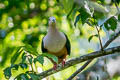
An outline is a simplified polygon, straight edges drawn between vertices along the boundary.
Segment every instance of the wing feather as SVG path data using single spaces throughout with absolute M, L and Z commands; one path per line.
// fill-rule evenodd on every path
M 43 41 L 44 37 L 43 36 L 41 47 L 42 53 L 46 53 L 47 51 L 48 50 L 44 48 L 44 39 Z
M 68 55 L 70 55 L 71 51 L 71 45 L 69 40 L 66 34 L 64 32 L 64 34 L 66 38 L 66 42 L 65 46 L 67 50 Z

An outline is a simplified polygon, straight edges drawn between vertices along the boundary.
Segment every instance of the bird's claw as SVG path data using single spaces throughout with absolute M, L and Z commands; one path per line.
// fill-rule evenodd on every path
M 62 67 L 64 67 L 65 63 L 65 59 L 63 59 L 62 63 Z
M 56 70 L 57 68 L 57 64 L 54 64 L 53 69 Z

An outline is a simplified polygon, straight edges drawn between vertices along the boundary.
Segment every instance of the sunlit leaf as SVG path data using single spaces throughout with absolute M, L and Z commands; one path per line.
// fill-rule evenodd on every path
M 66 13 L 69 13 L 73 6 L 74 0 L 69 0 L 71 1 L 67 0 L 60 0 L 64 6 L 64 9 Z
M 22 50 L 19 49 L 22 47 L 17 47 L 15 50 L 14 54 L 11 59 L 11 64 L 14 64 L 16 60 L 17 60 L 19 56 L 22 51 Z
M 89 43 L 93 37 L 93 35 L 91 35 L 88 39 Z
M 80 19 L 80 15 L 79 13 L 76 17 L 74 24 L 75 27 L 77 23 Z
M 94 19 L 92 18 L 88 18 L 86 22 L 89 26 L 94 27 L 95 23 L 94 25 Z
M 38 62 L 37 61 L 41 64 L 43 65 L 44 61 L 44 57 L 40 55 L 38 56 L 34 59 L 34 63 Z
M 6 61 L 8 60 L 8 58 L 10 58 L 10 55 L 13 53 L 14 54 L 16 51 L 15 50 L 16 48 L 15 47 L 11 47 L 11 48 L 10 47 L 6 47 L 6 48 L 2 56 L 2 61 L 0 62 L 0 65 L 4 66 L 5 63 L 6 63 Z M 3 50 L 1 49 L 1 50 Z M 2 52 L 2 51 L 1 52 Z
M 98 37 L 98 34 L 94 35 L 91 35 L 88 39 L 89 43 L 91 41 L 93 37 Z
M 31 45 L 27 44 L 24 46 L 23 45 L 23 49 L 29 53 L 34 55 L 37 56 L 38 54 L 36 50 L 37 49 L 34 49 Z
M 47 53 L 43 53 L 42 56 L 45 56 L 51 59 L 55 62 L 58 63 L 58 58 L 54 55 Z

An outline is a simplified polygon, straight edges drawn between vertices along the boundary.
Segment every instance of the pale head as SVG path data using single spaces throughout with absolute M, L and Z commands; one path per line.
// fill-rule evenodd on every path
M 49 26 L 55 26 L 56 25 L 56 21 L 55 17 L 49 17 Z

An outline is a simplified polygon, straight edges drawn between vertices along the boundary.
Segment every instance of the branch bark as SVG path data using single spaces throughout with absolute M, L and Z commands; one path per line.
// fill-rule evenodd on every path
M 61 64 L 58 65 L 56 70 L 55 70 L 52 68 L 39 74 L 38 73 L 39 79 L 40 79 L 44 78 L 50 75 L 65 69 L 76 64 L 89 60 L 99 57 L 107 55 L 113 54 L 117 52 L 120 52 L 120 46 L 115 47 L 106 49 L 103 51 L 98 51 L 90 53 L 86 55 L 81 56 L 70 60 L 66 62 L 65 66 L 63 68 Z

